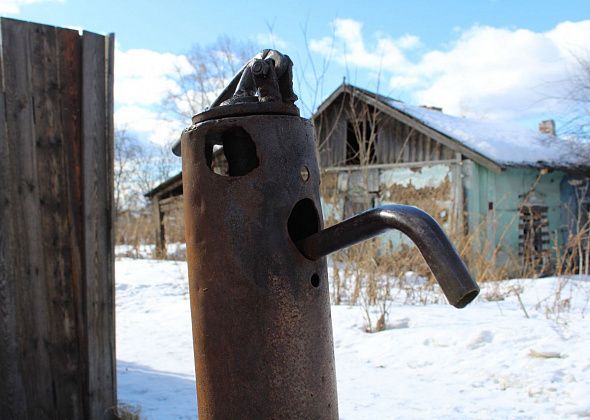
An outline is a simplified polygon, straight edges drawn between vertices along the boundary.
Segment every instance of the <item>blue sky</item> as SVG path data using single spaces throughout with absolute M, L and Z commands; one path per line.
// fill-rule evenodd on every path
M 533 127 L 543 118 L 559 118 L 567 112 L 563 105 L 550 98 L 564 94 L 568 88 L 566 81 L 576 70 L 575 56 L 590 56 L 590 0 L 535 1 L 477 0 L 467 1 L 274 1 L 145 1 L 0 0 L 0 15 L 102 33 L 115 32 L 117 41 L 116 123 L 149 137 L 154 142 L 167 142 L 176 130 L 187 122 L 162 122 L 158 113 L 158 99 L 170 85 L 170 69 L 194 43 L 209 44 L 222 34 L 238 39 L 248 39 L 261 48 L 267 46 L 272 32 L 274 46 L 292 56 L 298 71 L 310 57 L 318 63 L 325 59 L 329 64 L 320 100 L 327 96 L 345 77 L 352 83 L 416 104 L 442 106 L 445 112 L 474 118 L 503 120 Z

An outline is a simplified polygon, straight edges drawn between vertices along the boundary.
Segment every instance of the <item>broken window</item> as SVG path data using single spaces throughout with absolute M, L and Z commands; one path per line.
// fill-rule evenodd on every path
M 549 250 L 550 244 L 548 216 L 547 218 L 548 207 L 536 205 L 522 205 L 519 210 L 520 221 L 519 226 L 519 255 L 522 260 L 523 270 L 531 269 L 540 274 L 544 273 L 550 266 L 550 255 Z

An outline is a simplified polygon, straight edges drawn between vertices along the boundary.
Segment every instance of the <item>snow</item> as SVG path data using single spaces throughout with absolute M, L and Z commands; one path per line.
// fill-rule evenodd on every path
M 128 245 L 115 245 L 115 256 L 118 257 L 143 258 L 152 258 L 156 253 L 156 244 L 139 244 L 136 246 L 126 244 Z M 186 244 L 182 243 L 167 243 L 166 246 L 168 259 L 181 260 L 186 260 Z
M 498 283 L 486 283 L 479 298 L 466 309 L 458 310 L 446 304 L 404 305 L 400 301 L 393 302 L 389 309 L 388 330 L 371 334 L 364 332 L 363 312 L 359 306 L 332 306 L 340 417 L 344 419 L 427 418 L 573 418 L 590 416 L 590 325 L 585 317 L 590 296 L 590 281 L 586 278 L 564 279 L 548 278 L 536 280 L 514 280 Z M 122 258 L 116 264 L 118 397 L 120 401 L 141 407 L 142 418 L 155 419 L 197 418 L 186 262 Z M 519 303 L 518 296 L 522 300 L 528 319 Z
M 431 109 L 406 104 L 396 100 L 391 99 L 384 101 L 390 106 L 414 118 L 428 126 L 458 141 L 470 149 L 504 166 L 541 166 L 558 167 L 584 165 L 588 163 L 575 152 L 576 147 L 582 147 L 581 143 L 574 143 L 529 129 L 502 122 L 478 120 L 453 116 Z

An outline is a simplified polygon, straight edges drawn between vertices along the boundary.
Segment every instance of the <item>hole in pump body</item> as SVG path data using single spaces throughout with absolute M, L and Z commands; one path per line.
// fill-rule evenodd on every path
M 316 288 L 319 287 L 320 283 L 320 278 L 318 274 L 316 273 L 314 273 L 311 278 L 310 281 L 312 286 Z
M 288 220 L 288 232 L 291 239 L 295 244 L 299 241 L 310 236 L 315 233 L 319 232 L 320 228 L 319 214 L 312 199 L 306 198 L 296 203 L 292 210 Z
M 241 127 L 234 126 L 220 129 L 213 129 L 206 134 L 205 139 L 205 156 L 207 164 L 210 170 L 219 175 L 232 177 L 245 175 L 259 166 L 259 161 L 256 151 L 256 147 L 250 135 Z
M 306 166 L 302 166 L 300 170 L 300 176 L 303 182 L 307 182 L 309 180 L 310 174 L 309 170 Z

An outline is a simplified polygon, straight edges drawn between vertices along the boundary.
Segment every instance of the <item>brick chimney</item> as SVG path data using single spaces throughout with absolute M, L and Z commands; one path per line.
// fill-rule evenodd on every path
M 545 120 L 539 123 L 539 124 L 538 128 L 541 133 L 547 134 L 552 136 L 556 136 L 555 121 L 551 119 L 549 120 Z

